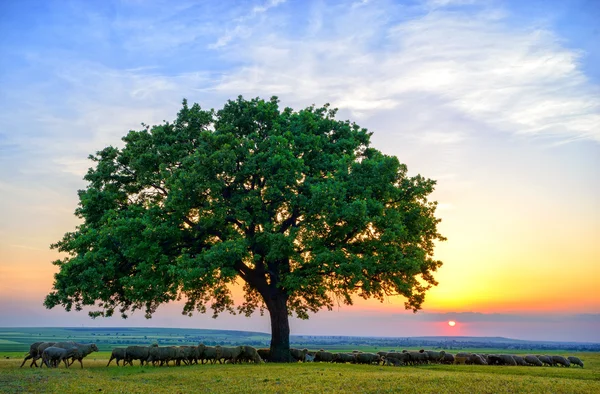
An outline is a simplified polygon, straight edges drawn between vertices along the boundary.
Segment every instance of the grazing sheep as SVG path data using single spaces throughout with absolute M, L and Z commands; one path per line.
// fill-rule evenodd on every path
M 357 364 L 377 364 L 381 361 L 381 357 L 377 354 L 373 353 L 360 353 L 356 354 L 355 359 Z
M 305 361 L 306 362 L 314 362 L 315 356 L 309 353 L 310 354 L 306 354 Z
M 242 351 L 243 349 L 242 355 L 245 360 L 253 362 L 256 364 L 260 364 L 264 362 L 263 361 L 259 354 L 258 355 L 257 349 L 251 346 L 245 345 L 246 346 L 242 346 Z
M 158 346 L 155 344 L 151 346 L 138 346 L 136 345 L 127 347 L 125 353 L 125 361 L 129 363 L 133 367 L 133 360 L 140 360 L 140 366 L 143 366 L 149 356 L 149 351 L 150 349 Z
M 554 360 L 553 362 L 552 357 L 545 355 L 536 355 L 536 357 L 543 363 L 541 364 L 552 366 L 554 365 Z
M 526 355 L 523 359 L 527 365 L 538 366 L 540 366 L 540 368 L 543 364 L 536 356 L 532 355 Z
M 53 367 L 57 367 L 60 362 L 63 361 L 65 365 L 65 367 L 69 368 L 68 358 L 77 358 L 80 356 L 79 351 L 77 347 L 65 348 L 52 346 L 45 349 L 42 354 L 42 365 L 45 364 L 49 368 Z
M 356 354 L 352 353 L 335 353 L 334 356 L 333 362 L 336 363 L 354 363 L 356 358 Z
M 243 350 L 241 346 L 229 347 L 215 346 L 216 354 L 216 360 L 221 360 L 228 361 L 232 363 L 235 363 L 242 353 Z
M 305 348 L 301 350 L 299 349 L 294 348 L 290 348 L 290 354 L 292 358 L 296 361 L 300 361 L 304 362 L 305 361 L 305 357 L 309 350 Z
M 466 363 L 468 364 L 475 365 L 488 365 L 488 363 L 485 357 L 479 354 L 478 354 L 472 353 L 474 354 L 471 354 Z
M 551 357 L 555 365 L 560 365 L 564 367 L 570 367 L 570 361 L 564 357 L 559 355 L 555 355 Z
M 118 366 L 119 366 L 119 361 L 123 360 L 123 366 L 125 366 L 127 362 L 126 357 L 126 348 L 114 348 L 111 353 L 111 356 L 107 364 L 107 368 L 109 366 L 113 359 L 115 359 Z
M 569 360 L 571 364 L 580 366 L 582 369 L 584 366 L 583 361 L 577 357 L 573 356 L 569 356 L 568 359 Z
M 257 353 L 258 353 L 262 360 L 267 361 L 270 359 L 270 349 L 268 348 L 259 348 L 261 349 L 257 349 Z
M 428 360 L 433 363 L 439 363 L 443 360 L 445 353 L 445 351 L 435 352 L 437 351 L 428 351 L 424 352 L 428 355 Z
M 405 365 L 410 362 L 410 355 L 406 353 L 392 352 L 387 352 L 383 357 L 387 364 L 390 364 L 396 366 L 401 365 Z
M 472 354 L 470 353 L 466 353 L 462 352 L 457 354 L 454 356 L 454 363 L 457 365 L 464 365 L 468 364 Z
M 527 364 L 522 356 L 514 355 L 512 355 L 512 356 L 515 361 L 517 365 L 522 366 L 526 366 Z
M 455 360 L 454 355 L 449 353 L 446 353 L 444 356 L 443 360 L 441 360 L 441 363 L 444 364 L 454 364 Z
M 410 357 L 410 364 L 414 365 L 427 364 L 429 359 L 429 355 L 425 352 L 422 350 L 418 352 L 416 352 L 412 351 L 407 353 Z
M 314 361 L 317 362 L 332 362 L 334 359 L 334 354 L 330 352 L 325 351 L 321 349 L 321 350 L 315 353 L 315 356 Z
M 28 353 L 25 357 L 20 367 L 24 367 L 23 366 L 27 360 L 31 359 L 36 357 L 38 353 L 38 346 L 44 342 L 36 342 L 32 344 L 31 343 L 30 348 Z M 30 368 L 33 364 L 33 360 L 30 366 Z

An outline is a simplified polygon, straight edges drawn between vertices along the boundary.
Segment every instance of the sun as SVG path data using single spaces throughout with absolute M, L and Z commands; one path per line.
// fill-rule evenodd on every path
M 456 324 L 456 322 L 451 320 L 452 321 L 448 321 L 448 325 L 452 327 L 454 327 Z

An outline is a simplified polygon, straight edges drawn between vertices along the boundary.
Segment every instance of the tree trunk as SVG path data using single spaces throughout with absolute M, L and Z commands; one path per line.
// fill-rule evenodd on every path
M 290 344 L 289 340 L 290 334 L 289 320 L 287 302 L 288 298 L 287 295 L 279 293 L 279 294 L 273 296 L 268 300 L 266 302 L 270 315 L 271 323 L 271 332 L 270 361 L 275 362 L 291 362 L 290 349 Z

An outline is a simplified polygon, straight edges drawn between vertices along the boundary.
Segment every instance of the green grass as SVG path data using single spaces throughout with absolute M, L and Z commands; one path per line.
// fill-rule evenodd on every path
M 56 369 L 18 368 L 23 358 L 22 352 L 0 352 L 0 393 L 21 393 L 25 392 L 48 393 L 60 392 L 73 393 L 188 393 L 192 392 L 225 393 L 394 393 L 402 392 L 415 393 L 600 393 L 600 353 L 587 353 L 575 354 L 584 360 L 586 368 L 473 366 L 455 365 L 432 365 L 413 367 L 393 367 L 327 364 L 322 363 L 242 365 L 199 365 L 176 367 L 141 367 L 137 365 L 130 367 L 105 366 L 110 352 L 93 353 L 84 360 L 84 370 L 75 364 L 69 369 L 62 367 Z

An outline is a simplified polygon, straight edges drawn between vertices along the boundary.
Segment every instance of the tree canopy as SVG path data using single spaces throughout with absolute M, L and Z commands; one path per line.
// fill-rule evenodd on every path
M 400 161 L 369 146 L 371 133 L 352 122 L 336 120 L 336 109 L 312 106 L 297 112 L 289 108 L 279 109 L 278 98 L 245 100 L 241 97 L 228 101 L 220 111 L 206 110 L 185 100 L 176 120 L 126 134 L 123 148 L 109 146 L 89 157 L 96 164 L 86 174 L 87 188 L 79 191 L 79 205 L 75 212 L 83 222 L 52 246 L 68 256 L 52 263 L 59 267 L 52 291 L 46 296 L 45 307 L 64 306 L 67 311 L 93 305 L 90 316 L 112 316 L 116 309 L 123 316 L 141 308 L 149 318 L 161 304 L 184 298 L 184 315 L 211 310 L 215 316 L 225 311 L 250 315 L 256 310 L 270 312 L 272 333 L 271 349 L 274 360 L 285 361 L 289 346 L 289 314 L 308 319 L 308 314 L 340 303 L 352 305 L 354 296 L 383 300 L 386 296 L 403 295 L 407 309 L 420 310 L 427 290 L 437 284 L 432 274 L 442 263 L 433 257 L 435 240 L 445 240 L 437 231 L 436 202 L 427 200 L 436 182 L 418 175 L 410 177 Z M 230 287 L 235 283 L 243 285 L 244 299 L 235 306 Z

